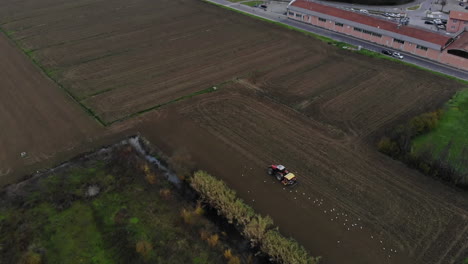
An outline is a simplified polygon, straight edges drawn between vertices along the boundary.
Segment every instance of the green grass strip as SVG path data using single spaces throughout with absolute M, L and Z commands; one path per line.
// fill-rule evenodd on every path
M 263 3 L 265 1 L 250 1 L 246 2 L 242 2 L 241 4 L 253 7 L 256 6 L 257 6 Z

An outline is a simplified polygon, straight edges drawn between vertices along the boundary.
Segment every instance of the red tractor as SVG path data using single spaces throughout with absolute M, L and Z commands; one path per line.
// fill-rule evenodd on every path
M 267 170 L 267 173 L 272 176 L 276 177 L 276 179 L 286 186 L 290 185 L 294 185 L 297 183 L 297 179 L 295 175 L 287 170 L 284 165 L 270 165 Z

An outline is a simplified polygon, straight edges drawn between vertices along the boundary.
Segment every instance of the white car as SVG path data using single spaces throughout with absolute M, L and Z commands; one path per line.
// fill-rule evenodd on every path
M 393 52 L 392 57 L 398 58 L 399 59 L 403 59 L 404 58 L 403 55 L 402 55 L 398 52 Z

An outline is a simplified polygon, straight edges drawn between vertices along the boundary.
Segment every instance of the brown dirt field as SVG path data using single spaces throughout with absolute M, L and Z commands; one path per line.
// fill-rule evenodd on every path
M 1 83 L 0 96 L 1 100 L 0 107 L 0 118 L 1 122 L 0 137 L 0 184 L 8 180 L 4 176 L 14 172 L 18 173 L 24 167 L 46 160 L 54 159 L 59 153 L 74 149 L 83 144 L 94 141 L 94 138 L 102 129 L 98 123 L 87 115 L 85 111 L 74 102 L 50 80 L 40 73 L 27 57 L 18 50 L 4 35 L 0 33 L 0 49 L 2 56 L 0 63 L 0 77 Z M 19 153 L 27 151 L 27 157 L 22 158 Z
M 227 80 L 266 68 L 279 67 L 286 57 L 292 59 L 307 57 L 309 63 L 318 62 L 325 57 L 329 47 L 317 45 L 318 41 L 311 39 L 300 42 L 291 41 L 297 34 L 282 30 L 274 30 L 252 23 L 252 19 L 227 12 L 220 16 L 218 9 L 206 4 L 187 1 L 160 1 L 156 5 L 149 1 L 135 1 L 130 4 L 124 0 L 113 0 L 111 9 L 107 1 L 76 1 L 72 4 L 66 1 L 46 1 L 39 7 L 34 0 L 28 0 L 3 8 L 0 12 L 0 24 L 25 50 L 32 51 L 35 58 L 55 75 L 55 79 L 83 103 L 108 123 L 138 112 L 211 87 Z M 170 12 L 177 13 L 176 17 L 170 16 Z
M 0 27 L 26 51 L 30 53 L 65 88 L 108 123 L 137 112 L 216 85 L 220 87 L 219 91 L 184 100 L 141 116 L 103 128 L 51 81 L 4 39 L 0 41 L 0 51 L 6 51 L 7 59 L 0 63 L 2 80 L 0 118 L 9 129 L 0 130 L 0 180 L 22 171 L 24 167 L 41 166 L 47 162 L 65 161 L 72 154 L 107 143 L 116 138 L 138 132 L 169 154 L 180 149 L 187 149 L 200 167 L 223 179 L 260 212 L 271 215 L 283 232 L 299 240 L 314 255 L 322 255 L 326 263 L 455 263 L 468 255 L 468 196 L 426 177 L 377 152 L 373 142 L 376 136 L 400 121 L 440 105 L 462 86 L 456 82 L 392 62 L 367 57 L 330 46 L 305 36 L 194 0 L 159 1 L 89 0 L 70 1 L 66 0 L 5 0 L 0 5 Z M 299 175 L 300 185 L 293 189 L 284 189 L 266 175 L 265 166 L 276 162 L 285 164 Z M 20 151 L 27 151 L 30 156 L 24 160 L 19 157 Z
M 205 169 L 226 181 L 248 202 L 262 213 L 270 214 L 284 232 L 296 238 L 314 254 L 323 256 L 326 263 L 459 263 L 468 253 L 467 235 L 468 231 L 468 196 L 432 180 L 377 152 L 373 147 L 363 143 L 359 137 L 349 134 L 337 133 L 336 128 L 307 117 L 292 109 L 263 96 L 240 84 L 234 84 L 221 91 L 178 104 L 146 117 L 148 123 L 143 122 L 140 129 L 147 138 L 168 153 L 178 149 L 187 149 L 201 169 Z M 265 165 L 279 162 L 285 164 L 299 175 L 300 185 L 293 189 L 284 188 L 265 174 Z
M 420 70 L 408 67 L 404 68 L 400 65 L 386 62 L 379 59 L 364 59 L 358 54 L 349 54 L 345 57 L 331 54 L 317 66 L 306 61 L 285 63 L 281 68 L 272 70 L 258 75 L 246 81 L 248 86 L 262 91 L 268 96 L 301 112 L 308 116 L 334 126 L 337 129 L 361 138 L 367 138 L 385 129 L 392 128 L 392 124 L 402 119 L 407 119 L 421 112 L 440 106 L 450 98 L 454 91 L 454 87 L 442 78 L 434 78 Z

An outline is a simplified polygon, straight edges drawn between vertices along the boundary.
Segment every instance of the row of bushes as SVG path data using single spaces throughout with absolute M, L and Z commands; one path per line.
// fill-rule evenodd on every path
M 423 134 L 428 132 L 436 127 L 438 122 L 440 119 L 442 114 L 442 110 L 438 110 L 436 111 L 422 114 L 411 119 L 410 121 L 403 125 L 400 125 L 390 132 L 388 136 L 384 137 L 379 141 L 378 146 L 379 150 L 395 158 L 398 158 L 407 153 L 411 152 L 411 140 L 416 137 Z
M 458 172 L 453 166 L 454 162 L 449 162 L 449 154 L 452 144 L 448 144 L 443 150 L 438 151 L 439 153 L 435 158 L 436 149 L 432 146 L 426 146 L 424 149 L 416 151 L 412 149 L 412 140 L 416 137 L 430 131 L 436 127 L 442 115 L 442 109 L 436 111 L 422 114 L 413 118 L 405 124 L 399 126 L 381 139 L 377 144 L 379 151 L 388 155 L 395 159 L 401 160 L 411 167 L 417 169 L 427 175 L 439 178 L 453 183 L 461 187 L 468 187 L 468 175 Z M 464 150 L 463 153 L 468 153 L 468 150 Z M 460 159 L 465 157 L 461 154 Z M 459 162 L 465 162 L 464 160 Z
M 228 222 L 235 225 L 246 238 L 250 240 L 252 246 L 257 247 L 274 261 L 279 263 L 312 264 L 318 263 L 319 258 L 310 257 L 306 250 L 293 239 L 284 237 L 279 233 L 278 229 L 274 227 L 272 219 L 268 216 L 265 217 L 255 213 L 253 209 L 236 196 L 236 192 L 231 189 L 222 181 L 217 179 L 203 171 L 196 171 L 190 180 L 190 184 L 200 195 L 202 200 L 218 211 L 218 214 L 224 216 Z

